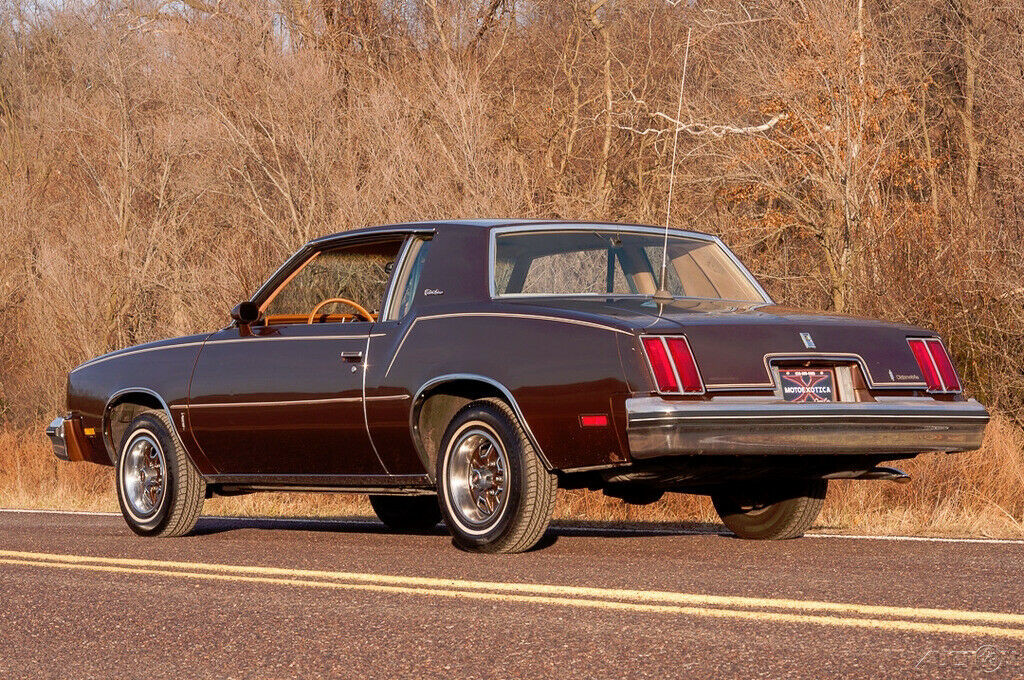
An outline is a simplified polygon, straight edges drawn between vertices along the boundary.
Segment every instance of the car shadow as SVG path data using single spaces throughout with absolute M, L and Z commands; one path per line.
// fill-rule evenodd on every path
M 590 536 L 604 538 L 629 537 L 701 536 L 716 536 L 733 537 L 732 533 L 721 524 L 708 522 L 650 522 L 644 521 L 626 522 L 618 521 L 614 522 L 594 520 L 573 520 L 571 521 L 553 521 L 549 530 L 564 536 Z
M 437 536 L 449 535 L 443 524 L 421 531 L 406 531 L 390 529 L 373 517 L 306 518 L 260 518 L 203 516 L 191 534 L 195 536 L 211 535 L 247 529 L 326 532 L 337 533 L 387 534 Z M 613 522 L 590 520 L 557 520 L 552 522 L 545 536 L 534 549 L 549 547 L 560 537 L 628 538 L 678 536 L 716 536 L 733 537 L 721 524 L 704 522 L 660 523 L 656 522 Z
M 433 528 L 421 531 L 397 531 L 390 529 L 376 519 L 367 517 L 316 518 L 256 518 L 203 516 L 191 533 L 195 536 L 210 535 L 246 529 L 327 532 L 336 533 L 393 534 L 424 535 L 444 536 L 448 534 L 440 524 Z

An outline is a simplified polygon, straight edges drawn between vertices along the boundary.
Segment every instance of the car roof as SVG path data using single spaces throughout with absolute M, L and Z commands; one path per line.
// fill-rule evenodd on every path
M 628 223 L 570 220 L 490 218 L 480 219 L 451 219 L 408 222 L 360 228 L 338 232 L 314 239 L 307 245 L 321 245 L 338 239 L 364 235 L 424 231 L 434 231 L 448 227 L 472 227 L 486 229 L 522 226 L 550 225 L 555 226 L 578 225 L 591 225 L 605 227 L 641 227 L 651 229 L 664 229 L 664 227 L 634 223 Z M 670 231 L 685 231 L 686 233 L 713 237 L 713 235 L 691 230 L 684 230 L 677 227 L 670 227 Z

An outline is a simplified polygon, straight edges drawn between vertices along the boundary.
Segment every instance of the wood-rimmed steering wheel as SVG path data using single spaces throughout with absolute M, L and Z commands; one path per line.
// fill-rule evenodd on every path
M 309 316 L 307 323 L 312 324 L 318 312 L 325 306 L 329 304 L 336 303 L 346 304 L 356 310 L 357 314 L 362 317 L 367 321 L 372 322 L 374 321 L 372 314 L 362 306 L 354 301 L 346 298 L 330 298 L 320 302 L 314 307 Z

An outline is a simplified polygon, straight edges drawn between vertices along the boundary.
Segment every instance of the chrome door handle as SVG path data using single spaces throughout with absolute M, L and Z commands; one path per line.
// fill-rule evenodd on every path
M 340 357 L 343 361 L 350 362 L 361 362 L 363 358 L 363 351 L 344 351 L 340 353 Z

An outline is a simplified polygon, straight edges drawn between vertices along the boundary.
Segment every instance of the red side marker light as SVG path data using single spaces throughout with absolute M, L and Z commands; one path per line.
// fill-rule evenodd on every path
M 581 427 L 606 427 L 609 422 L 608 416 L 603 414 L 598 415 L 580 415 Z

